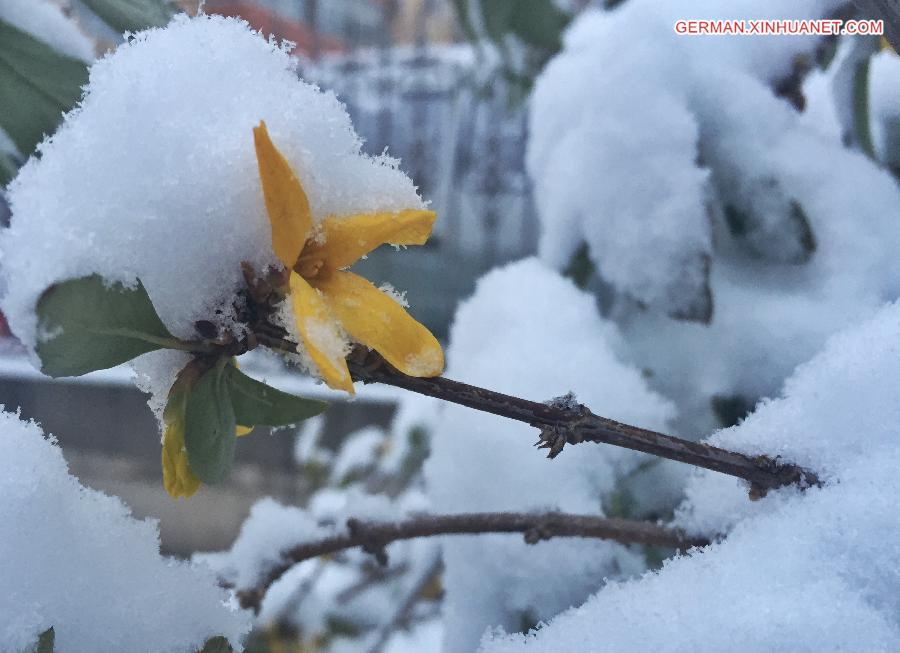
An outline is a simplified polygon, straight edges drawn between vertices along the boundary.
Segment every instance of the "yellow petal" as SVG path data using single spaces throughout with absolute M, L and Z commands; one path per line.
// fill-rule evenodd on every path
M 353 395 L 354 391 L 351 378 L 344 356 L 344 344 L 334 319 L 318 292 L 297 273 L 292 272 L 290 276 L 290 286 L 295 320 L 305 348 L 322 378 L 330 388 L 344 390 Z
M 322 242 L 313 241 L 309 243 L 303 253 L 303 259 L 322 262 L 324 270 L 334 270 L 348 267 L 366 254 L 385 243 L 400 245 L 423 245 L 430 235 L 436 218 L 435 212 L 424 210 L 405 210 L 398 212 L 387 212 L 360 214 L 341 217 L 330 217 L 322 222 L 323 235 Z
M 281 262 L 288 268 L 293 267 L 312 228 L 312 221 L 309 202 L 301 184 L 285 158 L 270 139 L 265 123 L 260 121 L 260 125 L 253 130 L 256 152 L 266 207 L 271 226 L 273 250 Z
M 201 487 L 201 482 L 190 469 L 184 443 L 184 422 L 183 415 L 171 421 L 166 423 L 163 436 L 162 461 L 164 486 L 169 495 L 174 499 L 181 497 L 189 498 Z
M 434 336 L 421 324 L 415 320 L 394 300 L 379 290 L 367 280 L 353 273 L 337 271 L 314 280 L 315 286 L 321 290 L 327 306 L 353 339 L 379 352 L 390 364 L 407 375 L 421 377 L 437 376 L 443 371 L 444 359 L 442 348 Z

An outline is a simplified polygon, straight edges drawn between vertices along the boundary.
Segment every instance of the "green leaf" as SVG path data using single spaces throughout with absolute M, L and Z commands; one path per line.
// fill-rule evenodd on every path
M 249 377 L 232 365 L 228 365 L 225 371 L 230 396 L 237 424 L 245 426 L 283 426 L 294 424 L 319 414 L 329 406 L 326 402 L 298 397 L 281 391 Z
M 39 635 L 37 641 L 26 649 L 24 653 L 54 653 L 55 635 L 54 628 L 51 627 Z
M 18 167 L 12 157 L 4 152 L 0 152 L 0 189 L 5 186 L 14 178 L 18 171 Z
M 144 353 L 162 348 L 184 349 L 184 345 L 169 333 L 158 316 L 142 284 L 138 281 L 136 288 L 127 288 L 120 283 L 107 284 L 98 274 L 53 285 L 43 293 L 37 304 L 38 326 L 38 342 L 36 350 L 42 364 L 42 371 L 49 376 L 76 376 L 97 370 L 113 367 Z
M 208 640 L 202 649 L 199 653 L 233 653 L 233 650 L 227 639 L 223 636 L 218 636 Z
M 555 53 L 561 48 L 562 33 L 570 20 L 570 16 L 555 5 L 552 0 L 480 0 L 481 22 L 488 37 L 496 43 L 502 43 L 507 34 L 514 34 L 526 44 Z M 464 30 L 468 33 L 472 27 L 468 16 L 466 2 L 457 1 L 457 12 L 461 17 Z
M 53 653 L 55 644 L 55 632 L 53 626 L 42 633 L 39 637 L 36 649 L 36 653 Z
M 60 54 L 43 42 L 0 20 L 0 126 L 7 132 L 23 157 L 29 155 L 46 134 L 52 133 L 60 122 L 63 113 L 71 109 L 81 97 L 81 86 L 87 83 L 88 76 L 86 64 L 80 60 Z
M 563 272 L 564 276 L 571 278 L 574 284 L 581 289 L 585 289 L 592 276 L 596 273 L 596 268 L 590 257 L 589 245 L 585 242 L 581 244 L 571 257 L 567 266 Z
M 724 429 L 737 424 L 753 411 L 756 401 L 739 394 L 734 394 L 730 395 L 713 395 L 710 401 L 712 410 Z
M 853 79 L 853 122 L 854 134 L 859 147 L 870 159 L 875 160 L 875 154 L 870 123 L 869 91 L 870 63 L 871 59 L 867 58 L 856 64 Z
M 519 0 L 510 18 L 509 29 L 525 43 L 554 53 L 559 51 L 562 46 L 562 34 L 570 20 L 570 16 L 561 10 L 550 0 Z
M 730 232 L 746 249 L 749 254 L 760 259 L 779 263 L 802 264 L 809 261 L 817 248 L 815 236 L 807 215 L 800 203 L 786 195 L 777 180 L 770 180 L 765 187 L 766 202 L 764 206 L 756 206 L 748 205 L 742 208 L 732 204 L 725 204 L 722 210 Z M 760 215 L 759 210 L 765 211 L 768 215 Z
M 511 25 L 516 9 L 516 0 L 481 0 L 482 21 L 485 31 L 489 38 L 498 43 L 502 42 L 506 34 L 511 31 Z
M 220 482 L 230 469 L 233 461 L 236 441 L 236 423 L 235 413 L 229 393 L 228 384 L 224 371 L 228 366 L 228 359 L 222 358 L 210 369 L 206 371 L 194 387 L 187 400 L 185 415 L 185 445 L 187 452 L 189 465 L 194 474 L 205 483 L 212 484 Z
M 173 13 L 170 3 L 163 0 L 81 0 L 85 5 L 112 28 L 119 32 L 129 32 L 142 30 L 151 27 L 161 27 L 166 25 L 172 17 Z

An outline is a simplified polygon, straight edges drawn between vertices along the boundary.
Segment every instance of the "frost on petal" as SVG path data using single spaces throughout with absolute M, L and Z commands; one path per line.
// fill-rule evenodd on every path
M 312 364 L 308 366 L 313 373 L 318 375 L 332 388 L 341 389 L 353 394 L 354 389 L 345 358 L 348 348 L 347 342 L 321 294 L 299 275 L 292 272 L 290 277 L 291 295 L 295 326 L 301 337 L 302 355 L 309 358 Z
M 314 280 L 315 287 L 322 291 L 324 301 L 349 335 L 355 340 L 377 351 L 392 365 L 402 372 L 412 376 L 428 377 L 440 375 L 444 367 L 444 357 L 441 345 L 425 327 L 410 316 L 398 302 L 381 291 L 364 278 L 349 272 L 336 271 L 324 277 Z

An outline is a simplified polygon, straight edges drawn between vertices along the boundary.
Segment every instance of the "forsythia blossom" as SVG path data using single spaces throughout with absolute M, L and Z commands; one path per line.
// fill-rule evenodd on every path
M 438 376 L 444 369 L 444 357 L 440 344 L 426 328 L 415 320 L 394 300 L 365 279 L 344 269 L 382 244 L 423 245 L 430 235 L 436 215 L 432 211 L 412 209 L 395 212 L 382 212 L 326 217 L 318 228 L 314 227 L 308 199 L 299 180 L 284 157 L 273 144 L 263 122 L 254 131 L 257 156 L 267 210 L 272 230 L 273 249 L 280 261 L 290 270 L 290 291 L 297 328 L 305 349 L 324 381 L 331 387 L 353 393 L 352 380 L 345 360 L 343 347 L 335 347 L 333 343 L 342 342 L 342 330 L 352 339 L 377 351 L 390 364 L 405 374 L 422 377 Z

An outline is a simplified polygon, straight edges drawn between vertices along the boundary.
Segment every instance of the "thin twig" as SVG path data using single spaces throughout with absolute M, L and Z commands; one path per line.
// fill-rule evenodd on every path
M 441 377 L 424 378 L 407 376 L 390 366 L 376 352 L 357 347 L 347 360 L 353 379 L 365 383 L 382 383 L 529 424 L 540 431 L 536 447 L 548 449 L 548 457 L 553 458 L 559 454 L 565 445 L 589 442 L 619 446 L 741 478 L 749 483 L 751 499 L 762 497 L 770 490 L 789 485 L 796 485 L 801 488 L 819 485 L 820 481 L 815 473 L 797 465 L 764 455 L 752 456 L 622 423 L 593 414 L 586 406 L 567 400 L 536 402 Z M 260 336 L 259 342 L 273 349 L 296 353 L 296 344 L 284 339 Z
M 281 562 L 270 570 L 260 586 L 236 591 L 241 606 L 258 611 L 267 589 L 294 565 L 305 560 L 357 547 L 373 554 L 382 565 L 387 563 L 386 545 L 396 541 L 433 536 L 496 533 L 522 533 L 527 543 L 532 544 L 554 537 L 581 537 L 615 541 L 624 544 L 639 544 L 684 550 L 710 543 L 706 538 L 690 537 L 682 531 L 652 523 L 615 518 L 549 512 L 545 513 L 474 513 L 447 515 L 423 515 L 397 522 L 369 522 L 352 519 L 347 521 L 348 532 L 319 540 L 303 543 L 281 553 Z

